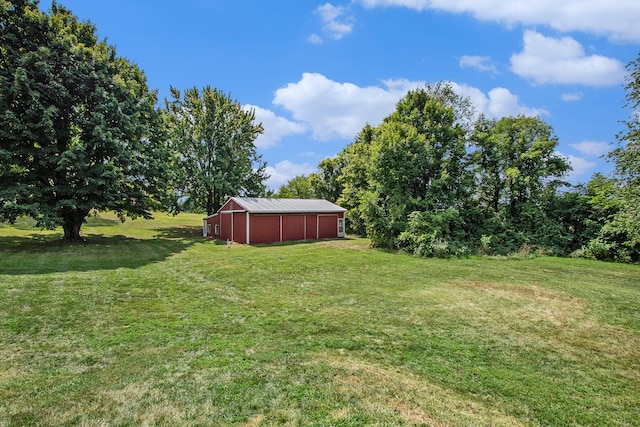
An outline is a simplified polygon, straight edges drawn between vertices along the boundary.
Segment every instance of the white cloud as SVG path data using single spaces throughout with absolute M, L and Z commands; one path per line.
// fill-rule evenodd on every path
M 578 143 L 574 144 L 570 144 L 571 147 L 583 154 L 594 157 L 598 157 L 608 153 L 612 148 L 610 144 L 606 142 L 594 141 L 585 141 Z
M 282 117 L 278 116 L 272 111 L 248 104 L 243 107 L 246 110 L 255 110 L 255 121 L 261 123 L 264 129 L 264 133 L 258 136 L 255 142 L 256 147 L 261 148 L 267 148 L 276 145 L 283 137 L 291 135 L 305 133 L 308 129 L 306 124 L 294 122 Z
M 580 92 L 573 92 L 571 93 L 564 93 L 561 95 L 561 99 L 566 102 L 573 102 L 582 100 L 584 94 Z
M 314 33 L 315 34 L 310 35 L 307 40 L 311 43 L 314 44 L 323 44 L 324 40 L 318 35 Z
M 327 140 L 335 138 L 349 139 L 354 137 L 367 122 L 376 125 L 380 123 L 382 119 L 393 111 L 396 103 L 406 92 L 405 88 L 408 83 L 404 81 L 389 81 L 395 86 L 390 89 L 376 86 L 360 87 L 351 83 L 341 83 L 333 81 L 320 74 L 314 73 L 304 73 L 301 80 L 296 83 L 290 83 L 286 86 L 276 91 L 273 103 L 283 107 L 292 113 L 295 120 L 309 124 L 313 131 L 313 137 L 319 140 Z
M 506 88 L 499 87 L 492 89 L 486 94 L 476 88 L 451 82 L 452 86 L 456 92 L 469 98 L 476 109 L 478 114 L 483 114 L 489 118 L 499 118 L 507 116 L 515 116 L 519 115 L 530 116 L 536 116 L 549 115 L 549 112 L 543 109 L 529 107 L 521 103 L 518 96 L 512 93 Z
M 581 44 L 569 37 L 558 38 L 546 37 L 532 30 L 527 30 L 524 35 L 524 48 L 522 52 L 511 56 L 511 70 L 519 76 L 529 79 L 538 84 L 580 84 L 588 86 L 606 86 L 619 84 L 624 80 L 625 72 L 624 65 L 618 60 L 598 55 L 587 56 Z
M 498 74 L 497 68 L 491 63 L 491 58 L 486 56 L 466 55 L 461 57 L 459 61 L 460 68 L 473 68 L 485 72 L 489 72 L 493 74 Z
M 301 80 L 296 83 L 291 83 L 276 91 L 273 104 L 281 106 L 290 112 L 297 122 L 304 123 L 312 130 L 314 139 L 329 140 L 334 138 L 351 139 L 368 123 L 376 127 L 383 119 L 394 111 L 397 103 L 408 91 L 425 86 L 425 81 L 412 81 L 404 79 L 391 79 L 382 81 L 382 86 L 361 87 L 351 83 L 342 83 L 333 81 L 319 73 L 304 73 Z M 476 88 L 449 82 L 458 93 L 470 98 L 477 111 L 491 118 L 520 115 L 535 116 L 549 114 L 545 109 L 531 108 L 521 103 L 518 97 L 505 88 L 494 88 L 486 94 Z
M 354 0 L 366 7 L 380 7 L 395 6 L 404 7 L 420 11 L 429 9 L 457 13 L 468 13 L 480 20 L 504 23 L 508 25 L 518 24 L 529 25 L 545 25 L 562 32 L 579 31 L 592 34 L 603 35 L 613 40 L 640 42 L 640 26 L 637 21 L 640 14 L 640 2 L 636 0 L 617 0 L 613 1 L 595 0 L 511 0 L 507 1 L 503 0 Z
M 404 79 L 386 79 L 381 81 L 385 87 L 387 92 L 397 99 L 394 101 L 393 108 L 395 108 L 395 104 L 400 100 L 400 98 L 406 95 L 408 91 L 414 90 L 425 86 L 427 82 L 425 81 L 415 81 Z
M 489 98 L 489 103 L 486 110 L 488 116 L 498 118 L 508 116 L 515 116 L 519 115 L 532 116 L 536 116 L 549 115 L 549 112 L 543 109 L 527 107 L 527 106 L 520 103 L 518 96 L 513 94 L 507 89 L 499 87 L 490 90 L 488 94 Z
M 571 155 L 566 156 L 562 156 L 567 159 L 568 163 L 572 166 L 573 170 L 567 173 L 566 180 L 572 183 L 577 183 L 589 178 L 597 166 L 597 163 L 578 157 Z
M 353 17 L 348 14 L 349 10 L 347 7 L 339 6 L 335 6 L 330 3 L 326 3 L 316 8 L 315 13 L 319 15 L 323 25 L 322 29 L 325 35 L 335 40 L 338 40 L 351 32 L 353 28 Z M 317 43 L 320 36 L 313 37 L 313 34 L 309 40 L 313 43 Z
M 276 164 L 275 167 L 267 166 L 266 171 L 270 176 L 266 183 L 268 187 L 277 190 L 281 185 L 285 184 L 294 177 L 301 175 L 308 175 L 316 171 L 316 168 L 312 167 L 309 163 L 295 164 L 288 160 L 284 160 Z

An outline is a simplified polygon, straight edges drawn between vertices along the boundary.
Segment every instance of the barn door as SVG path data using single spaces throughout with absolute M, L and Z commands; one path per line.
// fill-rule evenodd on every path
M 345 219 L 343 218 L 338 218 L 338 237 L 344 237 L 345 235 Z

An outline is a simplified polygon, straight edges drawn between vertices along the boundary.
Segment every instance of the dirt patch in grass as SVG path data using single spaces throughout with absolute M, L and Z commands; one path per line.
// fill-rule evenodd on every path
M 634 332 L 617 326 L 604 323 L 594 316 L 589 305 L 585 300 L 562 293 L 535 286 L 511 286 L 504 284 L 457 280 L 448 284 L 473 291 L 470 293 L 457 293 L 458 299 L 451 306 L 473 314 L 468 317 L 480 324 L 494 323 L 495 336 L 503 335 L 513 342 L 519 340 L 522 346 L 534 346 L 551 349 L 566 359 L 577 361 L 595 360 L 626 361 L 630 363 L 640 358 L 640 340 Z
M 447 283 L 452 285 L 470 288 L 494 294 L 507 299 L 520 299 L 524 298 L 542 301 L 565 301 L 574 303 L 580 301 L 575 298 L 568 296 L 543 288 L 531 285 L 526 287 L 520 286 L 508 287 L 504 284 L 477 281 L 459 280 L 454 280 Z
M 332 248 L 350 250 L 354 250 L 361 251 L 370 250 L 369 240 L 361 238 L 342 238 L 340 239 L 332 239 L 322 240 L 314 242 L 314 246 L 325 248 Z
M 259 415 L 249 419 L 246 423 L 243 424 L 244 427 L 256 427 L 262 425 L 265 419 L 264 415 Z
M 487 408 L 483 404 L 461 398 L 452 392 L 430 383 L 427 379 L 405 371 L 354 358 L 346 355 L 336 354 L 330 356 L 326 354 L 319 354 L 313 363 L 326 363 L 332 368 L 336 390 L 342 394 L 345 402 L 357 402 L 357 406 L 373 419 L 412 425 L 447 426 L 480 424 L 498 426 L 517 426 L 522 425 L 518 420 L 491 408 Z M 333 412 L 334 419 L 344 418 L 351 413 L 350 408 L 342 408 Z
M 130 419 L 131 414 L 138 414 L 135 420 L 138 422 L 150 425 L 156 424 L 160 421 L 176 421 L 182 419 L 184 408 L 179 409 L 174 407 L 169 400 L 165 398 L 163 388 L 151 381 L 143 381 L 128 384 L 122 388 L 106 391 L 103 397 L 112 407 L 113 414 L 116 419 L 125 420 Z
M 480 291 L 485 294 L 491 299 L 502 299 L 512 304 L 507 305 L 509 311 L 514 317 L 518 317 L 535 322 L 543 321 L 552 323 L 555 327 L 561 327 L 579 320 L 583 320 L 588 309 L 588 305 L 585 301 L 546 289 L 534 286 L 520 287 L 509 287 L 503 284 L 497 284 L 484 282 L 462 281 L 451 281 L 450 285 L 465 287 Z

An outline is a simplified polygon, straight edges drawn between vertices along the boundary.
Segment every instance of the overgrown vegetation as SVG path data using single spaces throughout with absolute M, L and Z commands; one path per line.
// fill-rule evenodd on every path
M 638 134 L 637 113 L 628 124 L 628 131 L 618 135 L 622 145 L 610 154 L 616 162 L 616 175 L 608 178 L 597 173 L 587 185 L 572 186 L 563 180 L 571 165 L 557 153 L 558 141 L 551 126 L 537 117 L 505 117 L 497 120 L 477 119 L 469 100 L 455 93 L 450 85 L 439 83 L 409 92 L 397 105 L 396 111 L 375 128 L 367 125 L 352 143 L 336 156 L 319 163 L 319 173 L 297 177 L 280 188 L 278 195 L 284 197 L 325 197 L 347 208 L 348 226 L 351 232 L 370 238 L 373 246 L 403 251 L 419 256 L 436 257 L 464 256 L 472 254 L 509 254 L 528 251 L 619 261 L 634 262 L 640 259 L 638 208 Z M 638 64 L 630 64 L 629 93 L 628 102 L 636 112 L 638 104 Z
M 14 226 L 0 226 L 0 425 L 366 425 L 529 426 L 562 425 L 608 426 L 635 425 L 640 404 L 640 288 L 637 266 L 582 260 L 520 255 L 514 258 L 420 259 L 369 249 L 369 240 L 358 239 L 250 247 L 242 245 L 227 246 L 200 237 L 201 216 L 181 214 L 174 218 L 157 213 L 155 221 L 121 221 L 113 214 L 100 214 L 85 225 L 87 243 L 60 245 L 61 230 L 33 232 L 33 223 L 22 219 Z

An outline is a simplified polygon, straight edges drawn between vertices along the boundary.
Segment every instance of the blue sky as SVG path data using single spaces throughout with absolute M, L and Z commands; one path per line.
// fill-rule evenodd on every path
M 118 54 L 138 64 L 146 73 L 150 88 L 157 89 L 161 100 L 169 96 L 169 86 L 182 89 L 212 85 L 247 107 L 255 109 L 257 120 L 262 122 L 266 132 L 255 143 L 269 166 L 269 186 L 275 189 L 294 176 L 315 171 L 319 160 L 336 154 L 350 142 L 366 123 L 376 125 L 395 109 L 395 103 L 410 90 L 427 82 L 448 81 L 462 94 L 470 97 L 478 111 L 492 118 L 513 115 L 538 115 L 553 127 L 560 141 L 559 150 L 575 167 L 569 178 L 571 182 L 586 182 L 595 171 L 608 172 L 613 166 L 599 157 L 609 151 L 630 112 L 624 108 L 624 67 L 640 53 L 640 0 L 336 0 L 330 3 L 304 0 L 181 0 L 58 0 L 82 19 L 95 23 L 99 36 L 116 46 Z M 41 0 L 41 7 L 48 8 L 49 2 Z

